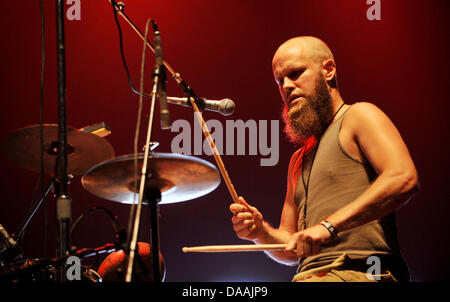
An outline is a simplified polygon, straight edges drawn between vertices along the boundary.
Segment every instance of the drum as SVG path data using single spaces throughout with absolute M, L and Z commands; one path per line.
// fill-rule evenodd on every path
M 125 279 L 129 257 L 122 249 L 121 251 L 117 251 L 110 254 L 103 260 L 98 269 L 98 272 L 104 282 L 123 282 Z M 137 249 L 135 259 L 135 264 L 133 269 L 132 282 L 152 282 L 153 280 L 151 249 L 149 243 L 139 242 L 137 244 Z M 160 264 L 161 280 L 164 280 L 165 274 L 165 269 L 164 260 L 160 252 L 159 258 Z

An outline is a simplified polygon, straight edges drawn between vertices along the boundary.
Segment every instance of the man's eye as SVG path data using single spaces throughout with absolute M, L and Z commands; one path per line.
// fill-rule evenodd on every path
M 291 79 L 297 79 L 304 71 L 304 69 L 299 69 L 301 70 L 296 70 L 288 74 L 288 77 Z
M 294 70 L 288 73 L 287 73 L 286 77 L 287 77 L 291 80 L 295 80 L 306 70 L 303 68 L 295 70 Z M 276 79 L 277 84 L 281 86 L 283 86 L 284 80 L 284 76 L 283 76 L 280 78 Z

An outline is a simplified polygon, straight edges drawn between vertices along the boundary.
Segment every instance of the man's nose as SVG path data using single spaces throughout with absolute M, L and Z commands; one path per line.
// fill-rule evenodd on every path
M 289 90 L 289 89 L 291 90 L 295 88 L 295 84 L 293 80 L 288 77 L 284 77 L 283 82 L 283 90 Z
M 287 99 L 292 92 L 295 88 L 295 84 L 294 81 L 293 81 L 287 77 L 286 76 L 283 80 L 283 81 L 280 91 L 286 103 L 287 101 Z

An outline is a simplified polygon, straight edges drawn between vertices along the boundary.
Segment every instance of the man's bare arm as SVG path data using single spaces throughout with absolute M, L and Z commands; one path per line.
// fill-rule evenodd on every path
M 349 111 L 345 126 L 351 134 L 364 155 L 378 174 L 377 179 L 354 201 L 327 218 L 339 232 L 353 228 L 383 217 L 397 209 L 411 198 L 418 191 L 418 174 L 407 148 L 395 126 L 383 112 L 373 105 L 368 103 L 356 103 Z

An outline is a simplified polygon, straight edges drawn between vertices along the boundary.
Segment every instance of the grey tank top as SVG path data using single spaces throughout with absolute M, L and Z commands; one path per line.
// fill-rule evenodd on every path
M 339 134 L 344 117 L 350 107 L 325 131 L 317 147 L 304 157 L 299 169 L 303 169 L 299 175 L 295 190 L 294 198 L 299 211 L 299 231 L 302 223 L 305 203 L 305 186 L 309 177 L 308 198 L 306 205 L 306 228 L 315 225 L 341 208 L 355 200 L 361 193 L 367 189 L 377 176 L 370 164 L 361 162 L 348 154 L 340 143 Z M 400 256 L 400 248 L 398 243 L 395 217 L 395 213 L 391 213 L 383 218 L 353 229 L 339 233 L 337 240 L 323 246 L 319 254 L 299 260 L 298 272 L 319 266 L 329 264 L 345 252 L 350 258 L 359 259 L 364 259 L 371 255 L 384 254 L 395 254 Z

